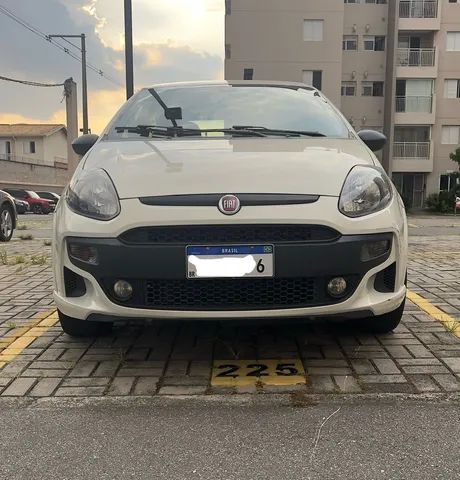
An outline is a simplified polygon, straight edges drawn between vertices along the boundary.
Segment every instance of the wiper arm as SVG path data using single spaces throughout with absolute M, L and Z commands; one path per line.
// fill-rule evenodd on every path
M 119 126 L 114 128 L 117 133 L 129 132 L 127 133 L 135 133 L 141 136 L 150 137 L 172 137 L 176 135 L 168 130 L 176 128 L 178 127 L 167 127 L 161 128 L 151 125 L 138 125 L 136 126 Z
M 318 131 L 301 131 L 295 130 L 273 129 L 269 128 L 260 126 L 254 126 L 234 125 L 232 128 L 236 130 L 242 130 L 258 132 L 262 132 L 268 135 L 276 135 L 289 137 L 292 136 L 298 136 L 321 137 L 325 137 L 326 135 Z
M 142 136 L 149 137 L 175 137 L 200 136 L 204 133 L 221 133 L 241 136 L 266 137 L 265 133 L 254 130 L 248 130 L 240 128 L 218 128 L 198 129 L 184 128 L 181 126 L 168 126 L 146 125 L 139 125 L 135 126 L 123 126 L 115 127 L 115 131 L 118 133 L 126 132 L 131 133 L 136 133 Z

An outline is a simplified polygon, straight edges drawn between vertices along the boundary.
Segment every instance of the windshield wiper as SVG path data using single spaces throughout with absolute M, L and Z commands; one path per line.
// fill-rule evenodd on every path
M 232 128 L 236 130 L 241 130 L 259 132 L 263 133 L 267 135 L 276 135 L 289 137 L 296 136 L 323 137 L 326 137 L 326 135 L 320 132 L 316 131 L 303 131 L 293 130 L 275 129 L 259 126 L 234 125 Z
M 216 128 L 200 129 L 184 128 L 181 126 L 168 126 L 146 125 L 138 125 L 136 126 L 123 126 L 115 127 L 115 131 L 118 133 L 128 132 L 129 133 L 136 133 L 142 136 L 149 137 L 167 137 L 171 138 L 176 137 L 181 137 L 202 136 L 203 133 L 222 133 L 235 136 L 266 137 L 265 132 L 260 132 L 256 130 L 239 128 Z

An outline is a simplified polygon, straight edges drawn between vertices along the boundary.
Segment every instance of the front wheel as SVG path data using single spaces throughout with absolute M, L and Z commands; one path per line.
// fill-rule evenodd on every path
M 13 213 L 12 209 L 8 206 L 0 206 L 0 242 L 6 242 L 10 240 L 13 234 Z
M 359 326 L 364 330 L 370 333 L 378 334 L 382 334 L 389 333 L 398 327 L 401 321 L 404 310 L 405 304 L 405 298 L 401 305 L 396 309 L 385 314 L 364 320 L 360 322 Z
M 103 335 L 111 332 L 113 324 L 112 322 L 103 322 L 84 320 L 80 320 L 66 315 L 58 310 L 59 320 L 63 331 L 70 336 L 79 337 L 90 337 Z
M 32 209 L 33 213 L 38 214 L 42 214 L 42 209 L 41 205 L 37 204 L 35 204 Z

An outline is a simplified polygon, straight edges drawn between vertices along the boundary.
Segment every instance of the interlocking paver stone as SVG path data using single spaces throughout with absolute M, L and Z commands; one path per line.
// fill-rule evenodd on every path
M 61 381 L 61 378 L 44 378 L 38 381 L 38 382 L 31 391 L 30 396 L 45 397 L 51 396 L 58 386 Z
M 124 396 L 129 395 L 135 380 L 135 377 L 118 377 L 113 379 L 108 391 L 108 395 L 119 396 Z
M 27 392 L 36 382 L 36 378 L 17 378 L 3 391 L 2 396 L 24 396 Z
M 399 369 L 396 365 L 394 361 L 390 359 L 374 359 L 373 361 L 377 368 L 379 372 L 385 375 L 390 374 L 399 374 L 401 373 Z
M 441 358 L 444 363 L 455 373 L 460 373 L 460 358 L 458 357 L 456 358 Z

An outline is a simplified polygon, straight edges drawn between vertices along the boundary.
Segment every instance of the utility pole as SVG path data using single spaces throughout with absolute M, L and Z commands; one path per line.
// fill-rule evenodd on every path
M 66 114 L 67 136 L 67 146 L 68 168 L 68 179 L 70 180 L 79 162 L 79 158 L 72 149 L 72 141 L 78 137 L 78 118 L 77 95 L 77 86 L 71 77 L 64 82 L 64 94 L 66 98 Z
M 80 38 L 81 42 L 81 48 L 80 48 L 82 57 L 81 61 L 82 65 L 82 99 L 83 129 L 83 134 L 89 133 L 88 120 L 88 110 L 87 87 L 87 79 L 86 56 L 86 38 L 85 34 L 74 35 L 62 34 L 55 34 L 46 36 L 51 39 L 55 37 L 60 38 Z
M 126 94 L 128 100 L 134 93 L 134 85 L 133 62 L 133 51 L 132 28 L 132 0 L 124 0 L 124 8 L 125 30 L 125 59 L 126 81 Z

